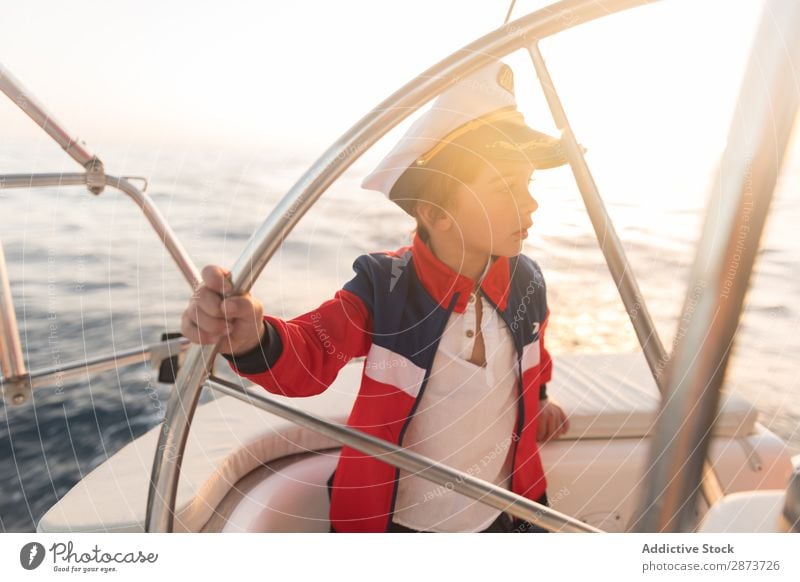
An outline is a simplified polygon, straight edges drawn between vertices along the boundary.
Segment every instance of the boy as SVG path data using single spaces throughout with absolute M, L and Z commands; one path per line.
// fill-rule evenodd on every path
M 496 61 L 450 87 L 414 125 L 362 185 L 382 192 L 417 220 L 418 229 L 412 247 L 361 256 L 354 262 L 355 277 L 318 309 L 288 321 L 263 315 L 261 303 L 250 295 L 221 299 L 226 271 L 210 266 L 203 270 L 204 285 L 195 294 L 182 319 L 182 333 L 196 343 L 218 343 L 235 371 L 270 391 L 289 396 L 309 396 L 324 391 L 351 357 L 366 356 L 361 387 L 347 425 L 410 449 L 546 505 L 546 484 L 536 442 L 560 436 L 569 428 L 565 414 L 545 395 L 553 364 L 543 342 L 548 316 L 543 275 L 535 262 L 519 254 L 538 205 L 527 190 L 532 170 L 565 164 L 558 140 L 530 129 L 516 107 L 511 69 Z M 448 532 L 535 531 L 529 523 L 512 521 L 508 515 L 345 446 L 331 480 L 331 532 Z

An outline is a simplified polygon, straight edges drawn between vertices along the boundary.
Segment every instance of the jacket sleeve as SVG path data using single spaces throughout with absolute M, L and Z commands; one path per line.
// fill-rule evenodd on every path
M 328 388 L 344 365 L 353 358 L 366 355 L 371 345 L 372 315 L 364 302 L 355 294 L 343 288 L 332 298 L 313 310 L 288 321 L 266 315 L 267 331 L 265 336 L 268 346 L 259 346 L 263 370 L 253 370 L 251 354 L 240 357 L 238 368 L 235 356 L 228 358 L 231 366 L 236 373 L 262 386 L 270 392 L 291 397 L 300 397 L 316 395 Z

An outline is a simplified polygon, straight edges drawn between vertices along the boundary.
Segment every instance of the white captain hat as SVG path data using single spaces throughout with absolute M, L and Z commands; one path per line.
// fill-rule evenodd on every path
M 431 108 L 416 120 L 394 148 L 362 182 L 363 188 L 382 192 L 391 199 L 403 199 L 408 187 L 416 187 L 420 173 L 415 171 L 407 172 L 411 168 L 424 168 L 446 145 L 453 144 L 467 148 L 483 158 L 527 161 L 536 169 L 553 168 L 567 163 L 560 140 L 529 128 L 517 108 L 514 90 L 513 72 L 508 65 L 500 61 L 494 61 L 453 84 L 435 100 Z M 406 178 L 416 175 L 416 181 Z

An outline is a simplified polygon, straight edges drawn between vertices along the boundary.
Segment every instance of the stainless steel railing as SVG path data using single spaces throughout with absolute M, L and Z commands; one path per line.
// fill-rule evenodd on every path
M 127 178 L 106 175 L 102 163 L 85 142 L 69 131 L 4 67 L 0 64 L 0 90 L 4 93 L 40 126 L 77 162 L 86 169 L 85 173 L 65 173 L 0 175 L 0 189 L 71 186 L 85 185 L 93 194 L 100 194 L 106 186 L 119 190 L 127 195 L 140 209 L 193 290 L 200 284 L 201 278 L 199 272 L 163 216 L 148 195 L 134 186 Z M 110 361 L 118 365 L 157 352 L 170 349 L 184 343 L 167 342 L 153 346 L 146 346 L 77 363 L 29 374 L 24 363 L 2 247 L 0 246 L 0 374 L 0 383 L 5 401 L 17 405 L 27 403 L 32 388 L 52 379 L 73 373 L 86 373 L 105 369 Z
M 30 390 L 26 383 L 22 380 L 27 376 L 27 370 L 21 348 L 15 311 L 14 309 L 2 242 L 0 240 L 0 371 L 4 377 L 9 379 L 9 396 L 8 401 L 14 404 L 21 404 L 25 401 Z M 6 387 L 6 381 L 2 382 L 3 390 L 5 397 Z M 12 383 L 11 378 L 15 379 Z
M 85 142 L 69 131 L 61 124 L 55 118 L 21 82 L 12 75 L 10 71 L 0 64 L 0 90 L 4 93 L 55 141 L 64 149 L 66 153 L 84 168 L 91 166 L 94 160 L 98 159 Z
M 116 189 L 124 193 L 139 207 L 193 291 L 201 282 L 199 271 L 160 211 L 149 196 L 135 186 L 125 177 L 117 177 L 104 174 L 101 179 L 103 185 Z M 45 174 L 22 174 L 0 175 L 0 190 L 18 188 L 74 186 L 86 186 L 90 179 L 88 173 L 47 173 Z
M 28 401 L 32 389 L 45 383 L 42 378 L 54 379 L 62 377 L 66 370 L 54 369 L 50 372 L 28 373 L 22 354 L 20 338 L 12 301 L 2 246 L 0 243 L 0 382 L 3 399 L 9 404 L 22 405 Z M 163 216 L 148 195 L 137 188 L 127 178 L 104 175 L 97 177 L 97 184 L 114 188 L 126 194 L 141 210 L 193 291 L 201 283 L 199 272 Z M 63 174 L 53 173 L 49 174 L 17 174 L 0 176 L 0 190 L 18 188 L 89 185 L 91 178 L 88 173 Z M 179 344 L 166 342 L 148 347 L 144 346 L 123 352 L 68 365 L 68 369 L 79 373 L 98 372 L 107 368 L 101 363 L 115 362 L 119 365 L 130 360 L 129 354 L 149 352 Z M 131 363 L 138 363 L 142 358 L 134 358 Z
M 687 531 L 693 527 L 697 483 L 701 480 L 720 393 L 772 196 L 800 103 L 800 4 L 794 0 L 774 0 L 766 3 L 743 80 L 728 138 L 712 190 L 680 320 L 682 324 L 672 356 L 666 364 L 662 404 L 651 445 L 645 497 L 631 528 L 640 531 Z
M 363 118 L 326 150 L 290 190 L 253 235 L 232 270 L 232 295 L 248 292 L 256 279 L 287 235 L 330 184 L 383 135 L 462 76 L 527 45 L 534 39 L 539 39 L 603 16 L 646 3 L 642 0 L 618 0 L 600 3 L 589 0 L 566 0 L 540 10 L 506 25 L 463 48 L 429 69 L 396 92 Z M 181 464 L 192 420 L 203 384 L 217 352 L 217 345 L 191 346 L 176 382 L 176 387 L 169 402 L 154 461 L 146 514 L 145 530 L 149 532 L 168 532 L 173 530 L 174 509 Z
M 669 357 L 658 333 L 623 246 L 601 197 L 581 147 L 573 131 L 543 57 L 538 46 L 538 42 L 534 42 L 527 48 L 555 123 L 561 132 L 561 138 L 569 163 L 607 265 L 624 304 L 648 365 L 661 394 L 665 395 L 666 387 L 661 372 Z M 701 481 L 703 494 L 709 507 L 722 497 L 723 493 L 717 476 L 710 464 L 706 464 L 704 477 Z

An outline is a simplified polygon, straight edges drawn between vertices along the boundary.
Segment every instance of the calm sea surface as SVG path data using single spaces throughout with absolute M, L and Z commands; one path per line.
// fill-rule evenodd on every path
M 0 227 L 25 357 L 32 370 L 158 341 L 162 331 L 176 331 L 190 290 L 137 209 L 123 194 L 108 190 L 96 198 L 78 187 L 0 191 Z M 171 387 L 154 382 L 152 368 L 143 364 L 36 391 L 33 405 L 0 408 L 0 531 L 31 531 L 44 512 L 80 479 L 117 450 L 161 421 Z M 116 147 L 103 154 L 109 174 L 145 176 L 151 181 L 148 191 L 196 263 L 232 265 L 252 232 L 317 153 L 242 152 L 164 147 L 150 152 Z M 795 150 L 786 164 L 751 288 L 728 377 L 728 388 L 751 399 L 761 410 L 762 422 L 800 451 L 800 401 L 797 397 L 800 362 L 800 240 L 796 226 L 800 221 L 800 157 Z M 552 316 L 548 337 L 551 353 L 626 352 L 639 347 L 568 171 L 556 170 L 535 180 L 533 190 L 541 204 L 526 252 L 539 261 L 546 274 Z M 407 245 L 412 223 L 377 194 L 360 191 L 359 180 L 376 160 L 360 160 L 303 220 L 256 283 L 255 291 L 271 313 L 288 317 L 304 312 L 332 295 L 351 275 L 351 263 L 359 253 Z M 708 170 L 690 170 L 658 177 L 616 172 L 612 169 L 596 176 L 664 343 L 672 344 L 707 190 Z M 0 143 L 0 173 L 76 171 L 78 167 L 45 141 L 27 147 Z

